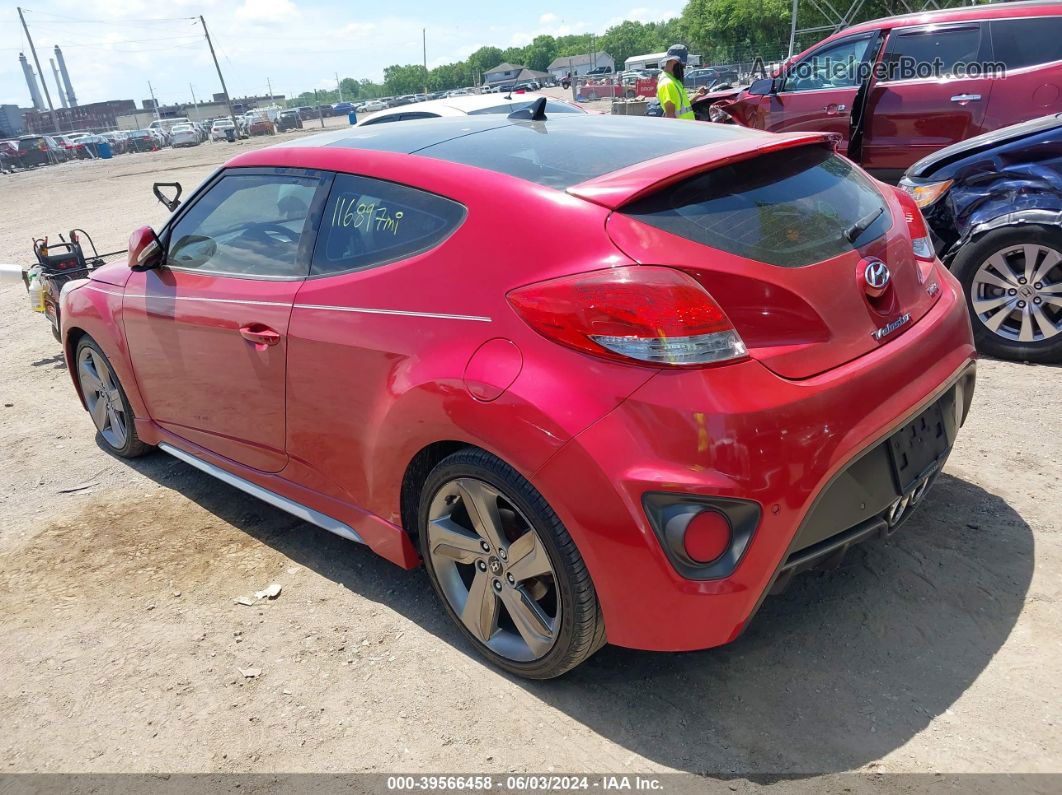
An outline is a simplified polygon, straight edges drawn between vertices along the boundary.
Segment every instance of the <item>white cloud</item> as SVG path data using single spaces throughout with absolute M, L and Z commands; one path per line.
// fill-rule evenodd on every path
M 539 23 L 545 25 L 551 24 L 558 21 L 559 17 L 555 14 L 551 12 L 543 13 L 539 18 Z
M 235 10 L 236 19 L 246 22 L 259 22 L 270 23 L 290 21 L 301 16 L 298 8 L 289 0 L 244 0 L 243 4 Z
M 373 23 L 350 22 L 338 31 L 340 36 L 347 37 L 364 37 L 376 30 L 376 25 Z

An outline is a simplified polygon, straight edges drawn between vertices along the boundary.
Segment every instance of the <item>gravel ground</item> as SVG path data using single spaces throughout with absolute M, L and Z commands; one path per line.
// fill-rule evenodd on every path
M 837 571 L 804 575 L 783 595 L 769 599 L 745 636 L 727 648 L 680 655 L 640 653 L 608 647 L 566 678 L 548 683 L 519 682 L 480 663 L 437 607 L 423 571 L 402 571 L 366 551 L 264 505 L 161 453 L 125 463 L 99 449 L 46 322 L 29 311 L 21 287 L 0 288 L 0 622 L 0 756 L 4 771 L 588 771 L 628 773 L 672 770 L 742 775 L 849 771 L 1062 772 L 1062 671 L 1060 501 L 1062 386 L 1059 369 L 983 360 L 972 413 L 932 497 L 899 535 L 857 548 Z M 0 178 L 0 262 L 25 262 L 33 236 L 84 226 L 102 248 L 121 248 L 132 227 L 163 222 L 166 212 L 149 194 L 155 179 L 178 179 L 190 189 L 233 153 L 270 140 L 68 164 Z M 278 599 L 247 607 L 232 601 L 276 581 L 284 587 Z

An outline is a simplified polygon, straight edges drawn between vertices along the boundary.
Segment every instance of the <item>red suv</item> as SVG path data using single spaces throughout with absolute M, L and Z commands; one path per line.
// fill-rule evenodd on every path
M 719 99 L 709 111 L 713 121 L 733 120 L 743 125 L 776 132 L 822 130 L 842 135 L 841 151 L 881 178 L 897 180 L 906 168 L 933 151 L 978 134 L 1062 110 L 1062 4 L 1055 2 L 1020 2 L 914 14 L 871 21 L 847 28 L 788 61 L 776 78 L 759 80 L 733 97 Z
M 689 650 L 727 643 L 743 631 L 764 596 L 803 569 L 837 558 L 858 541 L 891 533 L 923 498 L 947 456 L 972 398 L 974 357 L 969 319 L 956 281 L 934 257 L 921 216 L 908 194 L 876 182 L 834 151 L 828 134 L 772 135 L 726 126 L 578 113 L 544 119 L 542 100 L 510 117 L 466 116 L 352 128 L 240 155 L 202 185 L 157 234 L 145 227 L 132 236 L 128 264 L 106 265 L 62 290 L 62 334 L 75 386 L 106 447 L 130 458 L 153 447 L 408 568 L 423 562 L 446 611 L 475 648 L 506 670 L 538 679 L 557 675 L 584 660 L 605 642 L 646 649 Z

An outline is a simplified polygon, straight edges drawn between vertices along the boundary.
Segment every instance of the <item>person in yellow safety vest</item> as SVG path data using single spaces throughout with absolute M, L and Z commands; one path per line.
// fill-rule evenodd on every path
M 670 47 L 666 53 L 657 85 L 657 96 L 665 117 L 692 120 L 696 118 L 684 84 L 684 70 L 689 55 L 686 45 L 676 44 Z M 702 86 L 694 97 L 700 96 L 706 92 L 706 87 Z

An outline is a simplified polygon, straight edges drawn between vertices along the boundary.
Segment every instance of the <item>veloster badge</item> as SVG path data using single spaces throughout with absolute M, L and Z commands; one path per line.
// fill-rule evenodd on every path
M 910 321 L 910 313 L 905 314 L 884 326 L 879 328 L 872 333 L 874 339 L 879 340 L 898 329 Z

